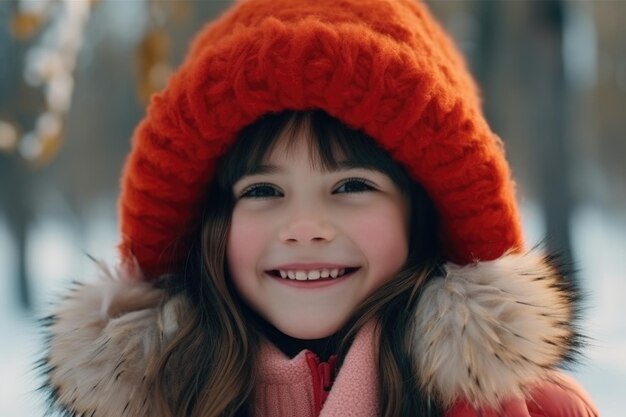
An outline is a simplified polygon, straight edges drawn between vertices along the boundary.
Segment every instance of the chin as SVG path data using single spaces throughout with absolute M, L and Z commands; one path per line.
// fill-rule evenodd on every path
M 341 323 L 324 325 L 320 323 L 311 324 L 305 323 L 277 323 L 273 325 L 283 333 L 291 337 L 303 340 L 309 340 L 326 338 L 338 332 L 341 327 Z

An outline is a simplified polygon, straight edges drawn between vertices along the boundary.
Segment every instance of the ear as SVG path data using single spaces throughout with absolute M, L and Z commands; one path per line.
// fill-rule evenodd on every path
M 574 323 L 578 313 L 579 293 L 571 279 L 558 267 L 554 257 L 542 255 L 536 250 L 522 254 L 509 253 L 496 260 L 461 266 L 449 263 L 444 266 L 444 275 L 430 280 L 424 288 L 416 310 L 413 346 L 418 378 L 424 390 L 448 407 L 460 399 L 475 405 L 495 406 L 503 399 L 522 396 L 536 383 L 549 377 L 552 370 L 564 361 L 571 360 L 580 345 L 580 336 Z

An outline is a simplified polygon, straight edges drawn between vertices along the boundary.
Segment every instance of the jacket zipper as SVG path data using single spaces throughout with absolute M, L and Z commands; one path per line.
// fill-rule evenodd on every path
M 337 355 L 331 355 L 328 360 L 328 362 L 321 362 L 317 355 L 310 351 L 306 351 L 306 359 L 312 375 L 313 383 L 314 405 L 314 416 L 319 416 L 323 405 L 328 396 L 334 380 L 335 374 L 335 368 L 337 360 Z

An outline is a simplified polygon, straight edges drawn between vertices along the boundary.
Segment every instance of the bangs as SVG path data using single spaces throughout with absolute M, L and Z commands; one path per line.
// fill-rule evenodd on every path
M 340 162 L 347 163 L 351 166 L 377 170 L 388 176 L 399 188 L 403 193 L 408 194 L 411 182 L 404 169 L 400 166 L 371 138 L 362 132 L 350 128 L 321 110 L 311 110 L 302 112 L 288 111 L 264 116 L 242 130 L 233 146 L 221 160 L 216 175 L 217 184 L 226 192 L 242 177 L 257 171 L 275 148 L 279 138 L 284 138 L 287 156 L 294 148 L 302 131 L 308 142 L 311 167 L 322 172 L 337 170 Z

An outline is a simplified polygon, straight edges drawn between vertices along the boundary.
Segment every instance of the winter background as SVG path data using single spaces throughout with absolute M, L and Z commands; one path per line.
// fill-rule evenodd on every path
M 208 19 L 228 7 L 230 1 L 206 0 L 0 0 L 0 417 L 31 417 L 44 415 L 45 403 L 36 389 L 42 380 L 33 369 L 44 343 L 37 322 L 71 280 L 89 280 L 96 274 L 88 254 L 115 264 L 117 236 L 116 200 L 119 174 L 133 128 L 142 115 L 148 95 L 164 84 L 170 70 L 180 63 L 190 36 Z M 432 10 L 457 41 L 484 92 L 485 112 L 495 132 L 503 138 L 519 188 L 518 192 L 527 240 L 561 250 L 573 260 L 581 286 L 587 295 L 582 325 L 590 339 L 585 358 L 570 371 L 588 391 L 604 417 L 622 417 L 626 406 L 626 182 L 626 1 L 572 1 L 546 0 L 530 2 L 466 1 L 429 1 Z

